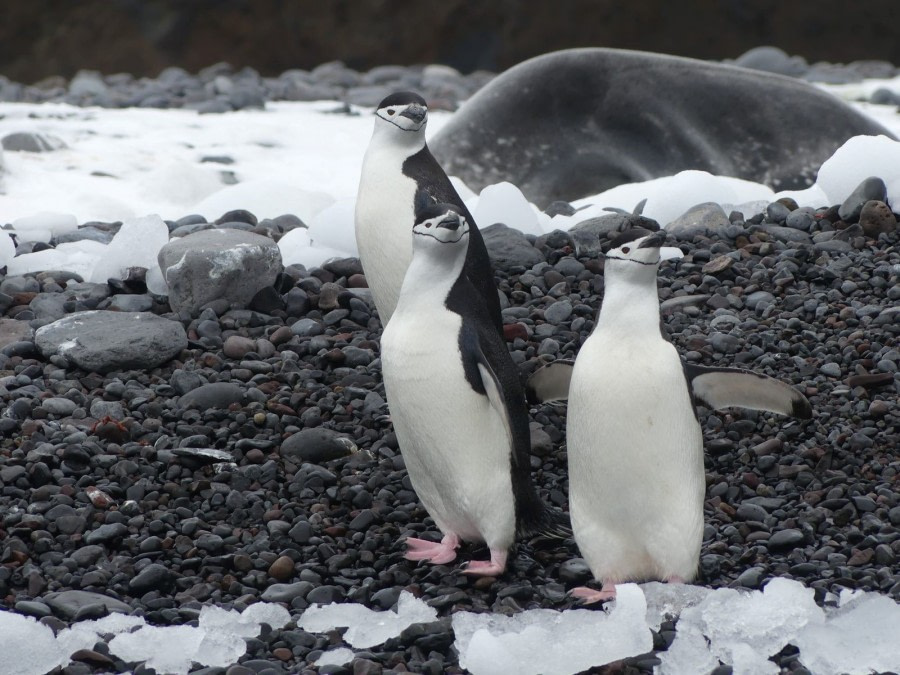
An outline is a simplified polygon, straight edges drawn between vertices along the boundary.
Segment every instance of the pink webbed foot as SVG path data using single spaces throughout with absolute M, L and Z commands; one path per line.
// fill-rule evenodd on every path
M 406 538 L 407 550 L 404 556 L 407 560 L 416 561 L 424 560 L 436 564 L 446 564 L 456 559 L 456 550 L 460 544 L 458 537 L 452 533 L 444 536 L 440 543 L 410 537 Z
M 463 573 L 478 576 L 497 576 L 501 574 L 505 571 L 508 555 L 506 550 L 499 551 L 491 549 L 491 561 L 470 561 L 463 570 Z
M 573 589 L 570 593 L 571 596 L 581 601 L 581 605 L 586 605 L 609 601 L 616 598 L 616 589 L 615 584 L 609 583 L 603 583 L 603 590 L 597 590 L 587 587 L 578 587 Z
M 684 578 L 677 576 L 670 576 L 665 579 L 665 583 L 674 584 L 684 584 L 685 582 Z

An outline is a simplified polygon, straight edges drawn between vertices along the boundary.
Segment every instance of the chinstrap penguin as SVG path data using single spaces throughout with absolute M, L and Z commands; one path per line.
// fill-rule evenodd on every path
M 416 201 L 426 194 L 434 202 L 452 204 L 472 226 L 464 270 L 476 290 L 485 297 L 491 317 L 498 330 L 502 329 L 499 300 L 490 261 L 480 232 L 446 174 L 434 158 L 426 144 L 427 104 L 421 96 L 412 92 L 397 92 L 385 98 L 375 111 L 376 117 L 372 136 L 364 157 L 355 213 L 355 229 L 361 262 L 383 325 L 387 325 L 395 309 L 406 270 L 411 258 L 410 224 L 414 222 Z
M 490 550 L 490 561 L 470 561 L 465 573 L 494 576 L 505 571 L 508 552 L 517 534 L 524 536 L 556 530 L 562 537 L 568 534 L 562 514 L 552 513 L 539 498 L 530 477 L 530 436 L 522 386 L 515 366 L 483 297 L 465 273 L 468 249 L 472 245 L 474 226 L 454 204 L 429 204 L 422 199 L 413 229 L 412 256 L 394 314 L 383 333 L 381 343 L 382 372 L 394 426 L 412 485 L 444 537 L 440 543 L 408 537 L 406 558 L 442 563 L 453 561 L 461 541 L 485 542 Z
M 615 584 L 631 580 L 657 579 L 672 582 L 690 582 L 696 575 L 702 538 L 705 488 L 702 433 L 695 406 L 698 402 L 713 408 L 740 406 L 808 418 L 812 414 L 805 396 L 779 381 L 742 370 L 684 365 L 675 348 L 662 333 L 656 279 L 665 233 L 636 228 L 627 230 L 613 241 L 604 266 L 605 291 L 595 328 L 578 352 L 569 384 L 565 386 L 567 365 L 558 366 L 532 389 L 558 399 L 568 395 L 567 445 L 569 469 L 570 511 L 576 543 L 594 575 L 603 585 L 601 592 L 585 587 L 573 589 L 572 594 L 587 604 L 615 597 Z

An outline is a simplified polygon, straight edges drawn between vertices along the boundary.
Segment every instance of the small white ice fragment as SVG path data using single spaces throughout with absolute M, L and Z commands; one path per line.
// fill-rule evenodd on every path
M 472 215 L 479 228 L 485 228 L 496 223 L 503 223 L 509 227 L 517 229 L 526 234 L 540 235 L 544 233 L 538 211 L 529 203 L 519 188 L 508 182 L 501 182 L 485 187 L 481 192 L 475 210 Z M 549 218 L 544 214 L 539 214 L 545 216 L 544 220 L 549 224 Z
M 165 223 L 159 216 L 154 214 L 124 222 L 93 269 L 89 280 L 98 283 L 104 283 L 110 278 L 121 279 L 126 268 L 139 267 L 150 270 L 158 267 L 157 255 L 160 249 L 168 242 L 169 236 L 168 228 Z
M 68 658 L 62 654 L 51 629 L 32 618 L 6 611 L 0 611 L 0 671 L 0 675 L 41 675 L 69 662 Z
M 453 615 L 452 623 L 456 639 L 454 645 L 460 656 L 460 665 L 476 675 L 489 675 L 514 672 L 523 675 L 568 675 L 617 660 L 648 652 L 652 649 L 652 636 L 646 624 L 647 605 L 642 590 L 635 584 L 617 585 L 617 598 L 610 612 L 577 609 L 561 612 L 543 609 L 531 610 L 512 616 L 463 612 Z
M 345 648 L 337 648 L 325 652 L 315 661 L 314 665 L 320 667 L 328 665 L 343 665 L 349 663 L 353 660 L 354 656 L 353 650 Z
M 303 614 L 298 622 L 298 627 L 310 632 L 320 633 L 339 627 L 348 627 L 343 639 L 354 648 L 366 648 L 381 644 L 390 638 L 395 637 L 412 624 L 434 622 L 437 618 L 437 611 L 404 590 L 400 595 L 397 605 L 397 611 L 374 611 L 360 604 L 352 603 L 335 603 L 310 607 Z
M 843 593 L 841 607 L 829 615 L 823 623 L 807 625 L 793 642 L 800 650 L 800 662 L 812 672 L 826 674 L 836 673 L 860 674 L 874 672 L 900 672 L 900 605 L 889 597 L 871 593 L 855 594 L 846 601 Z
M 705 587 L 688 584 L 678 584 L 654 582 L 640 584 L 647 602 L 647 623 L 652 630 L 658 631 L 663 620 L 676 618 L 686 609 L 697 605 L 701 602 L 713 591 Z

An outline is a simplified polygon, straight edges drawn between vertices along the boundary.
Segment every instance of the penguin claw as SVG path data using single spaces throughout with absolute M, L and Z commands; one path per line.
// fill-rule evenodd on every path
M 495 577 L 505 572 L 507 557 L 507 551 L 497 551 L 491 550 L 491 559 L 488 561 L 471 561 L 462 569 L 462 573 L 477 576 L 490 576 Z
M 458 537 L 448 535 L 440 542 L 434 542 L 410 537 L 406 538 L 407 550 L 404 556 L 407 560 L 416 561 L 424 560 L 436 564 L 446 564 L 456 559 L 456 549 L 459 545 Z
M 609 601 L 616 598 L 616 589 L 614 584 L 610 589 L 597 590 L 587 587 L 578 587 L 573 589 L 570 593 L 571 597 L 578 599 L 581 605 L 586 605 Z

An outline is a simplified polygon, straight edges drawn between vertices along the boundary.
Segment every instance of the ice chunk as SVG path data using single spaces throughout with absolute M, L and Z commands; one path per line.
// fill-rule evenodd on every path
M 51 629 L 32 618 L 10 612 L 0 610 L 0 675 L 41 675 L 69 662 L 68 658 L 62 654 Z
M 610 214 L 607 208 L 616 208 L 631 212 L 639 202 L 646 198 L 642 214 L 657 221 L 664 226 L 678 217 L 695 205 L 706 202 L 714 202 L 720 204 L 739 204 L 758 201 L 771 201 L 775 193 L 767 186 L 737 178 L 712 175 L 705 171 L 687 170 L 674 175 L 636 183 L 623 184 L 596 195 L 577 200 L 573 204 L 579 211 L 571 216 L 555 216 L 551 222 L 551 227 L 567 230 L 572 226 L 587 219 Z
M 678 623 L 675 639 L 667 650 L 659 653 L 660 663 L 658 670 L 659 675 L 691 675 L 695 673 L 708 673 L 719 666 L 719 661 L 711 652 L 709 643 L 700 630 L 697 622 L 699 611 L 694 608 L 689 608 L 683 612 Z
M 460 656 L 460 665 L 476 675 L 484 675 L 514 672 L 521 674 L 568 675 L 624 658 L 648 652 L 652 649 L 652 637 L 645 620 L 647 607 L 643 592 L 636 584 L 617 585 L 617 598 L 610 613 L 582 609 L 560 612 L 545 609 L 531 610 L 511 616 L 462 612 L 453 615 L 452 622 L 456 640 L 454 645 Z
M 404 590 L 399 596 L 396 611 L 374 611 L 360 604 L 352 603 L 337 603 L 313 606 L 305 611 L 298 622 L 298 627 L 310 632 L 324 632 L 339 627 L 348 627 L 343 637 L 344 641 L 356 648 L 366 648 L 381 644 L 390 638 L 395 637 L 412 624 L 434 622 L 437 618 L 437 611 Z
M 6 266 L 12 260 L 15 255 L 15 246 L 9 234 L 3 231 L 0 231 L 0 267 Z
M 194 205 L 192 210 L 212 220 L 231 210 L 246 209 L 255 215 L 258 219 L 271 218 L 288 213 L 295 215 L 308 224 L 314 216 L 334 202 L 334 198 L 326 193 L 299 189 L 296 184 L 265 178 L 254 178 L 220 189 Z
M 62 654 L 68 656 L 81 649 L 92 649 L 98 640 L 100 635 L 116 635 L 146 625 L 144 618 L 117 613 L 113 613 L 105 617 L 95 620 L 87 620 L 74 623 L 69 627 L 59 632 L 57 639 Z
M 354 656 L 353 650 L 345 648 L 337 648 L 325 652 L 315 661 L 314 665 L 319 667 L 329 665 L 343 665 L 349 663 L 353 660 Z
M 89 281 L 104 283 L 110 278 L 121 279 L 126 268 L 133 267 L 141 267 L 149 270 L 158 268 L 157 256 L 159 251 L 169 240 L 169 232 L 165 222 L 157 215 L 153 214 L 144 217 L 126 221 L 109 244 L 92 272 Z
M 677 618 L 685 609 L 698 605 L 713 591 L 697 585 L 651 582 L 640 585 L 646 599 L 647 607 L 646 621 L 652 630 L 658 631 L 663 620 Z
M 544 233 L 545 229 L 542 223 L 549 225 L 549 218 L 529 203 L 519 188 L 508 182 L 502 182 L 485 187 L 481 192 L 473 213 L 473 217 L 480 228 L 485 228 L 496 223 L 502 223 L 528 234 L 540 235 Z
M 77 229 L 78 222 L 75 215 L 51 212 L 39 212 L 35 214 L 15 219 L 12 223 L 12 228 L 19 240 L 24 242 L 33 241 L 49 242 L 53 236 Z
M 144 625 L 134 632 L 116 635 L 108 644 L 112 653 L 126 661 L 142 662 L 160 672 L 187 673 L 193 663 L 214 667 L 226 667 L 235 663 L 247 650 L 245 638 L 254 637 L 260 633 L 260 623 L 265 622 L 278 629 L 283 626 L 291 619 L 286 609 L 267 603 L 257 603 L 245 609 L 242 613 L 210 605 L 202 607 L 197 627 L 187 626 L 175 626 L 157 627 Z
M 255 627 L 254 635 L 259 634 L 259 625 L 264 623 L 275 629 L 283 628 L 291 619 L 290 614 L 287 609 L 276 603 L 272 603 L 258 602 L 251 605 L 241 612 L 241 620 L 244 622 L 252 622 Z
M 892 204 L 900 202 L 900 142 L 892 140 L 884 136 L 857 136 L 848 140 L 828 159 L 824 162 L 819 170 L 816 183 L 828 198 L 827 205 L 842 203 L 861 182 L 871 176 L 882 178 L 888 187 L 888 199 Z
M 355 235 L 354 214 L 355 200 L 345 199 L 336 202 L 323 210 L 310 220 L 308 234 L 313 245 L 324 249 L 332 249 L 343 252 L 344 257 L 355 257 L 359 255 Z M 413 222 L 409 226 L 411 241 Z
M 769 582 L 762 592 L 742 592 L 732 589 L 720 589 L 709 593 L 701 602 L 682 611 L 677 625 L 676 638 L 668 651 L 661 655 L 661 673 L 700 672 L 690 664 L 693 659 L 705 666 L 712 661 L 721 662 L 732 666 L 735 674 L 778 673 L 778 667 L 767 659 L 786 647 L 806 626 L 822 624 L 824 614 L 814 601 L 814 591 L 795 581 L 776 578 Z
M 319 266 L 328 259 L 348 257 L 348 252 L 339 250 L 311 245 L 309 233 L 305 228 L 297 228 L 292 230 L 279 240 L 278 244 L 282 259 L 283 265 L 300 264 L 308 267 Z
M 900 605 L 888 597 L 874 593 L 856 594 L 850 598 L 842 597 L 841 607 L 828 616 L 824 623 L 808 624 L 792 642 L 800 649 L 800 662 L 812 672 L 826 674 L 849 673 L 900 672 Z
M 144 626 L 133 632 L 118 634 L 109 643 L 110 652 L 121 659 L 130 662 L 145 662 L 146 666 L 161 672 L 185 675 L 189 671 L 205 635 L 204 631 L 191 626 L 168 626 L 162 627 Z
M 98 242 L 84 240 L 76 242 L 60 244 L 55 248 L 17 256 L 10 261 L 8 267 L 8 275 L 17 275 L 46 270 L 70 271 L 78 274 L 84 278 L 88 278 L 107 246 Z

